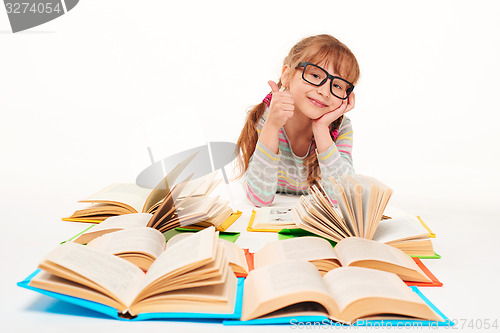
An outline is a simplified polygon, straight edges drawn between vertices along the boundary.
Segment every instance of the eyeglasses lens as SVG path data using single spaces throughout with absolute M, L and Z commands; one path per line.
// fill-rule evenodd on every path
M 320 86 L 326 82 L 328 75 L 324 70 L 320 68 L 313 65 L 306 65 L 303 71 L 303 77 L 305 81 L 311 84 L 316 86 Z M 350 87 L 349 83 L 337 78 L 334 78 L 331 83 L 331 92 L 336 96 L 340 98 L 347 98 L 347 92 Z

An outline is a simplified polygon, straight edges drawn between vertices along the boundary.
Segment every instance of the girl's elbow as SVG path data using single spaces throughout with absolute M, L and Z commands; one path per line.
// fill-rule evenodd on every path
M 275 197 L 273 196 L 270 198 L 259 198 L 255 197 L 255 198 L 250 197 L 248 193 L 247 194 L 247 198 L 254 206 L 258 208 L 270 206 L 273 202 Z
M 258 196 L 247 187 L 246 190 L 246 196 L 249 201 L 257 208 L 270 206 L 274 200 L 275 196 Z

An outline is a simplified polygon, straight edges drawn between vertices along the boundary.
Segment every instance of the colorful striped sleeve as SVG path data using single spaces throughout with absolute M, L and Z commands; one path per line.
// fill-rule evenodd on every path
M 278 167 L 281 156 L 281 153 L 276 154 L 271 151 L 263 144 L 258 140 L 255 151 L 250 160 L 248 168 L 245 177 L 244 186 L 247 197 L 256 207 L 269 206 L 273 201 L 276 193 L 278 181 Z
M 273 202 L 276 192 L 278 184 L 278 167 L 281 156 L 281 153 L 276 154 L 268 149 L 267 147 L 258 140 L 255 150 L 250 159 L 248 168 L 244 177 L 244 187 L 248 200 L 257 207 L 268 206 Z M 259 135 L 265 121 L 266 113 L 260 120 L 257 129 Z
M 317 155 L 321 174 L 322 183 L 326 191 L 331 194 L 333 190 L 328 178 L 332 177 L 337 180 L 346 174 L 354 174 L 354 170 L 352 156 L 353 132 L 350 119 L 344 116 L 344 118 L 339 129 L 339 135 L 333 144 L 325 151 Z

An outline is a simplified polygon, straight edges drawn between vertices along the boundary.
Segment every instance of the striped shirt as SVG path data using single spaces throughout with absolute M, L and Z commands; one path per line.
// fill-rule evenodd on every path
M 351 122 L 345 115 L 339 129 L 337 138 L 327 150 L 319 154 L 311 141 L 307 155 L 301 157 L 295 155 L 291 148 L 289 141 L 283 126 L 279 132 L 279 147 L 278 154 L 274 153 L 258 140 L 255 150 L 249 161 L 249 165 L 244 178 L 244 185 L 247 198 L 257 207 L 270 205 L 273 201 L 276 193 L 306 194 L 309 187 L 307 180 L 308 171 L 304 163 L 307 156 L 312 153 L 317 154 L 322 184 L 328 193 L 332 193 L 332 187 L 327 178 L 332 177 L 338 179 L 347 173 L 354 174 L 351 150 L 353 139 Z M 267 117 L 267 109 L 257 126 L 259 136 Z

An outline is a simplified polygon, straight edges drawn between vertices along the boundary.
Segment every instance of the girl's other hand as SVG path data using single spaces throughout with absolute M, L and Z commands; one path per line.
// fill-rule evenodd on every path
M 291 93 L 287 91 L 280 91 L 279 87 L 274 81 L 270 80 L 268 83 L 272 90 L 272 97 L 271 102 L 269 108 L 268 116 L 265 123 L 269 125 L 273 128 L 278 130 L 293 116 L 294 112 L 294 101 L 293 97 Z
M 355 95 L 353 91 L 346 100 L 343 100 L 342 104 L 338 108 L 327 113 L 317 119 L 313 120 L 313 131 L 323 128 L 328 128 L 330 124 L 339 118 L 339 117 L 353 109 L 355 105 Z

